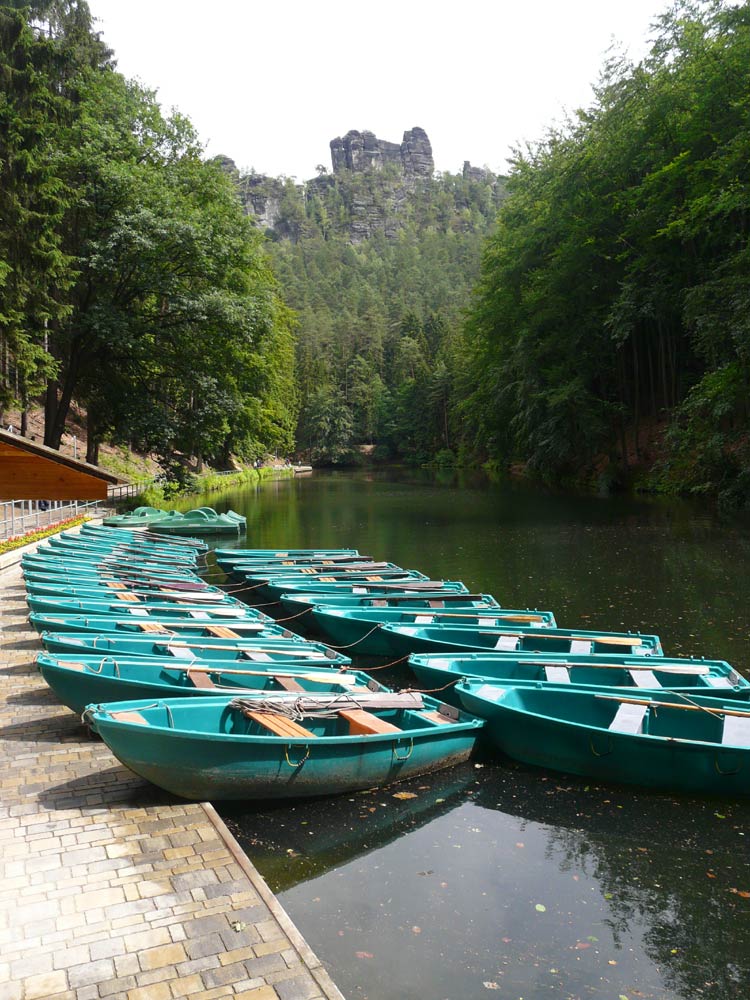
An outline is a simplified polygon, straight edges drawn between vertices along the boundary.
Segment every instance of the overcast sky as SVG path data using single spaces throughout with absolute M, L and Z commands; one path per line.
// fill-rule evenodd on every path
M 105 41 L 115 52 L 120 71 L 157 91 L 164 110 L 176 107 L 193 121 L 211 156 L 221 153 L 232 157 L 240 168 L 307 180 L 321 163 L 330 168 L 329 140 L 352 129 L 374 131 L 379 138 L 400 143 L 404 130 L 420 125 L 431 138 L 437 170 L 459 172 L 465 159 L 503 173 L 511 146 L 538 138 L 567 111 L 587 105 L 609 47 L 615 41 L 636 61 L 646 53 L 651 23 L 668 6 L 663 0 L 473 0 L 468 4 L 430 0 L 325 0 L 316 4 L 306 0 L 225 0 L 221 3 L 192 0 L 88 0 Z

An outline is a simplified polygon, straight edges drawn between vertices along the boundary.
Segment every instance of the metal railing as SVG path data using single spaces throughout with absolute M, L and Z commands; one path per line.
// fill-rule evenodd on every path
M 0 503 L 0 541 L 25 534 L 31 531 L 48 527 L 83 514 L 92 515 L 124 498 L 136 495 L 144 490 L 147 483 L 140 482 L 136 484 L 130 483 L 108 487 L 108 496 L 106 500 L 86 501 L 49 501 L 15 500 Z

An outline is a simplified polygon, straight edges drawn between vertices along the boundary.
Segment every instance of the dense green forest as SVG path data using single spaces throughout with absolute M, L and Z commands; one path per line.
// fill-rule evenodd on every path
M 356 458 L 358 445 L 374 444 L 376 458 L 428 462 L 441 453 L 443 460 L 455 462 L 457 416 L 450 407 L 462 369 L 461 331 L 472 285 L 477 281 L 483 246 L 493 227 L 504 192 L 504 181 L 483 170 L 424 178 L 405 178 L 401 171 L 389 164 L 381 169 L 362 172 L 343 170 L 332 176 L 325 172 L 305 185 L 268 180 L 280 203 L 270 234 L 273 262 L 287 301 L 296 313 L 298 325 L 297 373 L 301 407 L 296 446 L 315 462 L 349 462 Z M 363 225 L 370 230 L 363 236 L 356 235 Z
M 651 486 L 717 494 L 743 503 L 750 495 L 750 52 L 750 4 L 680 2 L 659 19 L 650 55 L 637 67 L 615 57 L 605 68 L 592 106 L 536 146 L 517 153 L 496 230 L 486 248 L 478 294 L 466 332 L 472 390 L 455 404 L 478 451 L 502 465 L 517 460 L 543 476 L 556 479 L 598 471 L 616 480 L 633 464 L 651 465 Z
M 179 454 L 222 461 L 232 452 L 248 457 L 292 447 L 297 407 L 293 373 L 294 346 L 290 314 L 281 300 L 262 236 L 243 211 L 230 180 L 204 154 L 190 122 L 178 114 L 164 117 L 153 94 L 117 73 L 111 54 L 92 28 L 91 14 L 84 0 L 41 0 L 0 4 L 0 409 L 19 404 L 23 411 L 44 399 L 46 444 L 59 448 L 73 401 L 86 412 L 89 461 L 96 461 L 100 441 L 126 442 L 137 450 L 157 453 L 167 466 Z
M 387 158 L 375 169 L 324 169 L 304 184 L 228 170 L 226 158 L 207 161 L 189 120 L 163 114 L 151 92 L 123 77 L 93 27 L 85 0 L 38 0 L 0 4 L 0 408 L 45 403 L 45 443 L 58 447 L 74 401 L 87 415 L 89 460 L 96 460 L 99 441 L 122 442 L 169 460 L 179 453 L 217 462 L 294 450 L 318 463 L 355 461 L 366 444 L 376 459 L 515 467 L 553 481 L 583 480 L 716 495 L 741 503 L 750 498 L 750 2 L 679 0 L 654 25 L 651 53 L 637 66 L 616 55 L 605 64 L 591 105 L 513 156 L 507 179 L 467 166 L 460 175 L 420 169 L 410 173 Z M 274 208 L 273 221 L 254 219 L 249 197 L 265 194 Z

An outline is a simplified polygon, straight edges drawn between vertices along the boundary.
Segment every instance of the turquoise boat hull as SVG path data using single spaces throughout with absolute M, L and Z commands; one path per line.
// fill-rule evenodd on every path
M 102 615 L 49 615 L 32 613 L 29 617 L 32 626 L 38 631 L 85 633 L 95 635 L 106 633 L 116 633 L 126 635 L 141 635 L 147 631 L 153 633 L 157 626 L 166 634 L 192 635 L 196 636 L 209 635 L 213 619 L 208 614 L 201 618 L 156 616 L 129 616 L 109 617 Z M 273 619 L 261 612 L 248 609 L 242 619 L 233 618 L 228 624 L 225 618 L 214 623 L 224 626 L 241 635 L 252 636 L 262 631 L 273 631 L 281 637 L 293 637 L 293 633 L 275 624 Z
M 186 581 L 172 585 L 166 581 L 149 584 L 130 581 L 126 584 L 110 586 L 107 581 L 98 585 L 93 581 L 76 583 L 60 580 L 57 584 L 25 579 L 27 593 L 36 596 L 48 596 L 71 597 L 80 599 L 111 600 L 121 593 L 134 594 L 140 599 L 147 600 L 156 599 L 163 600 L 168 598 L 188 603 L 194 598 L 194 603 L 208 604 L 221 603 L 227 595 L 217 587 L 208 586 L 200 581 L 190 582 Z
M 187 671 L 176 670 L 174 664 L 162 664 L 136 658 L 109 658 L 42 653 L 37 656 L 37 663 L 43 678 L 61 702 L 79 715 L 92 702 L 109 702 L 170 697 L 206 697 L 229 693 L 237 695 L 255 692 L 277 693 L 290 690 L 320 694 L 333 694 L 367 690 L 387 690 L 361 672 L 348 672 L 343 676 L 332 670 L 320 669 L 294 663 L 273 669 L 242 675 L 223 672 L 229 669 L 237 669 L 237 664 L 214 664 L 210 671 L 192 675 Z M 212 686 L 195 686 L 201 681 Z
M 472 613 L 466 610 L 443 613 L 431 610 L 421 610 L 418 614 L 400 609 L 357 609 L 335 608 L 323 604 L 313 606 L 310 619 L 305 624 L 312 630 L 337 646 L 346 646 L 356 650 L 357 654 L 383 656 L 391 654 L 392 646 L 388 636 L 383 636 L 380 624 L 414 624 L 449 625 L 465 619 L 490 627 L 500 628 L 513 625 L 520 614 L 526 621 L 530 615 L 535 618 L 536 627 L 554 627 L 554 615 L 550 612 L 531 612 L 527 610 L 500 610 L 494 613 L 486 611 Z
M 376 713 L 379 718 L 397 728 L 397 733 L 351 734 L 347 721 L 340 715 L 326 719 L 302 720 L 306 738 L 269 735 L 258 723 L 229 707 L 232 699 L 166 699 L 155 706 L 139 701 L 87 707 L 85 719 L 120 761 L 138 775 L 176 795 L 191 800 L 244 800 L 340 794 L 387 784 L 464 761 L 471 754 L 482 721 L 461 715 L 456 722 L 439 723 L 432 718 L 439 710 L 439 703 L 424 699 L 429 711 L 387 710 Z
M 109 527 L 129 528 L 149 526 L 159 520 L 169 515 L 169 511 L 162 510 L 147 506 L 142 506 L 129 513 L 109 516 L 103 519 L 103 525 Z
M 156 612 L 166 616 L 192 616 L 210 609 L 215 617 L 244 617 L 246 607 L 231 597 L 220 603 L 205 604 L 162 601 L 148 601 L 131 602 L 114 600 L 108 601 L 85 600 L 73 598 L 35 597 L 29 594 L 26 601 L 33 612 L 54 614 L 59 613 L 77 614 L 75 613 L 102 614 L 110 617 L 126 613 Z
M 218 562 L 231 562 L 253 559 L 293 559 L 298 557 L 303 558 L 325 558 L 332 555 L 360 556 L 358 549 L 248 549 L 234 548 L 230 549 L 216 548 L 215 553 Z
M 344 583 L 327 583 L 319 581 L 310 584 L 309 579 L 300 581 L 287 578 L 276 581 L 268 586 L 269 601 L 280 602 L 285 594 L 304 593 L 314 595 L 324 595 L 329 594 L 339 596 L 350 595 L 354 597 L 365 596 L 413 595 L 418 597 L 422 594 L 428 594 L 434 599 L 438 598 L 441 591 L 451 594 L 469 592 L 461 581 L 429 581 L 413 577 L 408 579 L 380 582 L 359 581 Z M 318 603 L 326 603 L 322 599 Z
M 609 654 L 605 657 L 573 656 L 566 654 L 552 654 L 540 658 L 539 654 L 468 653 L 460 655 L 433 653 L 411 655 L 408 662 L 420 685 L 428 689 L 443 688 L 442 697 L 454 705 L 460 703 L 456 689 L 445 685 L 458 684 L 463 677 L 480 678 L 488 683 L 512 686 L 531 686 L 553 684 L 562 688 L 597 689 L 603 686 L 652 689 L 675 688 L 708 694 L 750 689 L 750 683 L 726 662 L 691 659 Z
M 49 652 L 78 652 L 89 655 L 110 656 L 129 656 L 169 658 L 183 662 L 198 658 L 202 661 L 240 659 L 257 662 L 273 662 L 280 665 L 294 660 L 308 662 L 313 665 L 322 665 L 343 668 L 352 663 L 349 658 L 319 643 L 310 642 L 299 637 L 295 640 L 274 635 L 257 635 L 235 639 L 210 636 L 203 637 L 135 635 L 42 632 L 40 641 Z
M 515 627 L 510 629 L 435 626 L 431 627 L 386 625 L 382 626 L 383 637 L 389 639 L 391 654 L 400 656 L 420 652 L 517 652 L 578 654 L 595 655 L 615 653 L 631 653 L 650 656 L 663 656 L 659 636 L 630 633 L 611 633 L 551 628 L 545 629 Z
M 443 609 L 458 610 L 464 608 L 472 610 L 491 609 L 495 610 L 500 607 L 495 598 L 487 594 L 465 594 L 454 592 L 436 591 L 432 594 L 428 593 L 407 596 L 395 594 L 365 595 L 356 595 L 349 592 L 342 594 L 333 593 L 327 594 L 303 592 L 299 593 L 288 593 L 281 596 L 280 602 L 283 613 L 290 616 L 305 611 L 310 615 L 313 605 L 323 605 L 330 607 L 375 609 L 373 608 L 394 608 L 439 610 Z
M 487 721 L 486 736 L 502 753 L 524 763 L 600 780 L 674 791 L 734 796 L 750 794 L 750 706 L 745 710 L 735 701 L 706 697 L 691 693 L 687 698 L 677 691 L 641 692 L 628 698 L 641 704 L 626 704 L 622 691 L 611 689 L 589 692 L 499 686 L 480 681 L 462 683 L 458 690 L 463 707 L 481 714 Z
M 172 510 L 166 518 L 159 519 L 149 526 L 149 531 L 159 534 L 173 534 L 183 536 L 197 536 L 207 534 L 237 534 L 246 527 L 246 518 L 232 511 L 219 514 L 211 508 L 204 507 L 189 511 L 183 514 Z

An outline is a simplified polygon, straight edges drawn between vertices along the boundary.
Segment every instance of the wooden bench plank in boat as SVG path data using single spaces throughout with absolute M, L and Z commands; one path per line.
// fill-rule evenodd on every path
M 400 733 L 404 732 L 396 726 L 362 709 L 353 709 L 349 710 L 342 710 L 338 714 L 349 723 L 351 735 L 368 734 L 375 734 Z
M 244 710 L 243 714 L 278 736 L 287 737 L 300 737 L 306 740 L 315 738 L 315 734 L 306 729 L 293 720 L 281 715 L 263 712 L 255 712 L 251 710 Z
M 137 626 L 141 631 L 149 633 L 169 633 L 170 630 L 163 625 L 157 622 L 136 622 Z
M 188 679 L 198 688 L 209 689 L 213 689 L 217 687 L 209 676 L 207 672 L 188 670 L 187 675 Z
M 206 631 L 211 635 L 221 638 L 241 638 L 240 634 L 224 625 L 206 625 Z
M 277 676 L 274 677 L 276 681 L 284 690 L 298 692 L 304 691 L 304 688 L 297 681 L 290 677 L 286 676 Z
M 148 725 L 148 722 L 142 714 L 136 711 L 131 711 L 123 710 L 121 711 L 114 711 L 109 713 L 112 717 L 116 718 L 120 721 L 133 723 L 141 725 Z
M 500 635 L 495 645 L 494 649 L 505 651 L 515 651 L 517 647 L 519 637 L 516 635 Z
M 571 641 L 570 654 L 587 655 L 591 655 L 592 642 L 588 640 L 572 639 Z

